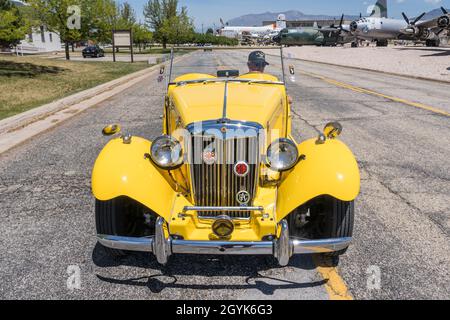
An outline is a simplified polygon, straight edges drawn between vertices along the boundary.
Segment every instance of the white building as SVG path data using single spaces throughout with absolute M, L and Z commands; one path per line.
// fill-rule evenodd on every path
M 21 41 L 19 45 L 13 51 L 17 51 L 20 53 L 28 54 L 37 53 L 43 53 L 48 52 L 59 51 L 62 49 L 61 44 L 61 40 L 58 34 L 53 32 L 46 30 L 45 26 L 38 27 L 40 28 L 35 28 L 27 35 L 25 39 Z M 20 1 L 12 1 L 13 4 L 17 6 L 22 6 L 27 5 Z
M 39 28 L 34 28 L 18 46 L 18 51 L 26 54 L 37 53 L 41 53 L 57 51 L 61 51 L 62 47 L 61 40 L 58 34 L 53 32 L 49 32 L 43 25 Z

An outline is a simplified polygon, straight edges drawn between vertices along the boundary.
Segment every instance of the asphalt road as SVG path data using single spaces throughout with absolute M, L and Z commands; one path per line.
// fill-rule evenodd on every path
M 118 260 L 110 259 L 95 242 L 94 201 L 90 192 L 90 172 L 96 157 L 107 141 L 99 132 L 106 123 L 119 123 L 132 134 L 150 138 L 158 136 L 161 130 L 163 87 L 155 78 L 151 78 L 50 131 L 0 156 L 0 298 L 93 299 L 328 299 L 325 282 L 309 256 L 295 257 L 287 268 L 278 268 L 271 257 L 255 257 L 173 256 L 168 266 L 161 268 L 152 256 L 137 254 Z M 289 60 L 297 69 L 296 81 L 289 84 L 289 91 L 294 101 L 294 129 L 297 140 L 313 138 L 328 121 L 339 121 L 345 126 L 342 138 L 355 153 L 362 171 L 362 191 L 356 206 L 355 241 L 348 253 L 340 259 L 339 272 L 356 299 L 450 299 L 450 249 L 449 232 L 450 176 L 449 117 L 444 115 L 357 90 L 354 86 L 450 112 L 450 85 Z M 243 57 L 232 52 L 214 53 L 207 56 L 193 55 L 175 68 L 181 73 L 195 69 L 212 72 L 217 68 L 244 64 Z M 67 288 L 68 268 L 71 272 L 80 268 L 81 288 Z M 274 57 L 270 57 L 271 69 L 279 64 Z M 340 82 L 329 82 L 329 78 Z

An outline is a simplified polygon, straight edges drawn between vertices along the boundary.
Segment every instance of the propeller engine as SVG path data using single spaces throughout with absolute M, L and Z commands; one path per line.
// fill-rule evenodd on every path
M 436 36 L 439 36 L 445 29 L 449 29 L 450 31 L 450 15 L 446 9 L 442 7 L 441 8 L 441 9 L 444 14 L 444 16 L 441 16 L 437 21 L 438 26 L 440 29 L 436 34 Z
M 343 26 L 344 18 L 344 14 L 342 14 L 338 28 L 340 32 L 341 35 L 343 31 L 344 32 L 346 32 L 348 31 L 344 29 Z
M 448 28 L 450 25 L 450 17 L 446 15 L 441 17 L 440 17 L 437 22 L 439 28 Z
M 275 35 L 272 39 L 272 41 L 278 44 L 281 44 L 281 34 L 279 34 Z
M 410 21 L 410 20 L 404 12 L 403 11 L 402 15 L 404 19 L 407 23 L 408 25 L 405 29 L 404 31 L 409 34 L 418 36 L 422 32 L 416 25 L 416 23 L 420 21 L 426 14 L 425 12 L 420 15 L 412 21 Z
M 428 40 L 430 38 L 431 34 L 431 33 L 430 29 L 423 29 L 420 36 L 421 40 Z

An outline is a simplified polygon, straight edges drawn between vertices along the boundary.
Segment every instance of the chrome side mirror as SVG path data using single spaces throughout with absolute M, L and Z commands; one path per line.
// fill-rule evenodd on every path
M 335 139 L 341 135 L 343 128 L 341 124 L 337 122 L 331 122 L 333 123 L 328 123 L 325 127 L 323 132 L 324 136 L 328 139 Z
M 109 125 L 103 128 L 102 133 L 105 136 L 111 136 L 117 134 L 121 132 L 121 128 L 120 125 L 116 124 L 112 124 L 114 125 Z

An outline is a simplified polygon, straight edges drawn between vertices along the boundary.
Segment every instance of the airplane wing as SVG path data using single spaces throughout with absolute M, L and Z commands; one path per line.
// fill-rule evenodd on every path
M 438 26 L 438 21 L 439 17 L 436 18 L 424 21 L 420 21 L 415 24 L 417 27 L 422 28 L 433 28 Z
M 318 31 L 325 32 L 339 32 L 339 29 L 338 29 L 334 27 L 323 27 L 315 29 Z

